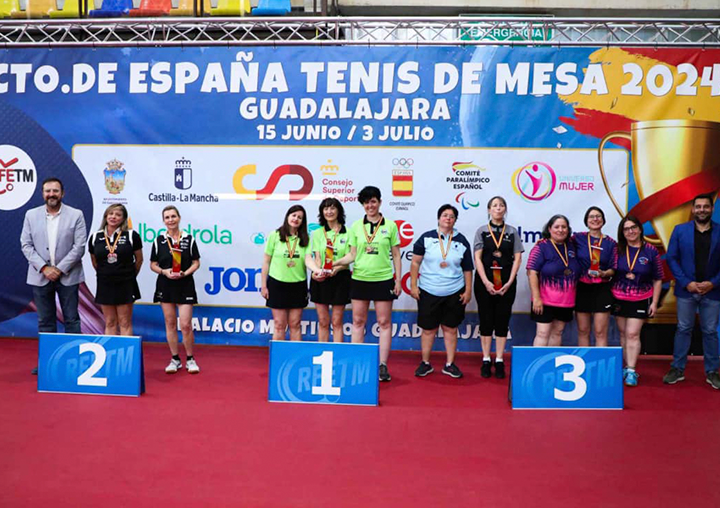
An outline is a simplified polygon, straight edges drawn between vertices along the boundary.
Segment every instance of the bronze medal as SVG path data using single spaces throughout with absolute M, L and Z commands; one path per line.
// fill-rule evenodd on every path
M 569 276 L 573 274 L 573 270 L 569 268 L 569 255 L 567 245 L 567 243 L 563 243 L 565 252 L 564 258 L 554 241 L 550 240 L 551 243 L 564 265 L 565 266 L 564 275 Z
M 448 238 L 447 248 L 445 248 L 440 231 L 438 229 L 438 234 L 439 246 L 441 253 L 442 260 L 440 263 L 440 268 L 447 268 L 448 264 L 446 261 L 446 258 L 448 254 L 450 249 L 453 236 L 453 232 L 451 231 Z
M 570 268 L 566 268 L 563 273 L 564 273 L 565 276 L 568 276 L 572 275 L 573 272 L 572 271 Z
M 635 274 L 631 272 L 629 272 L 626 274 L 626 278 L 630 280 L 634 280 L 635 278 Z
M 493 252 L 493 256 L 497 258 L 501 258 L 502 256 L 502 254 L 500 250 L 496 250 Z
M 440 264 L 441 269 L 442 268 L 446 268 L 448 267 L 448 263 L 444 261 L 443 260 Z
M 626 258 L 629 270 L 630 271 L 626 274 L 626 278 L 630 280 L 635 280 L 635 275 L 632 271 L 637 261 L 641 248 L 638 249 L 631 263 L 631 260 L 630 262 L 629 248 L 626 244 Z
M 499 238 L 496 238 L 493 232 L 491 221 L 488 225 L 488 231 L 495 245 L 496 249 L 492 254 L 495 258 L 501 258 L 502 254 L 500 250 L 501 245 L 505 232 L 507 224 L 503 223 L 503 227 L 500 233 Z
M 291 260 L 287 262 L 287 266 L 291 268 L 295 266 L 296 263 L 293 261 Z

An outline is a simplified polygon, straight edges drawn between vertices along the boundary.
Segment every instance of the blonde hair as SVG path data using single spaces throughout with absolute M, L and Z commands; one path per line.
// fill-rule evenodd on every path
M 128 230 L 128 214 L 127 210 L 125 206 L 121 204 L 112 204 L 107 207 L 104 213 L 103 218 L 101 222 L 100 229 L 105 230 L 107 223 L 107 217 L 110 212 L 117 209 L 121 210 L 123 214 L 123 221 L 119 227 L 120 231 L 124 232 Z

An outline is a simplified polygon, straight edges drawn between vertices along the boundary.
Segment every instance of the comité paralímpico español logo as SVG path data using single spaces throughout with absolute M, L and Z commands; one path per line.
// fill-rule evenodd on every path
M 308 196 L 312 191 L 314 183 L 313 177 L 310 171 L 304 166 L 295 164 L 286 164 L 276 167 L 270 175 L 264 187 L 257 190 L 253 190 L 246 188 L 243 182 L 246 176 L 257 174 L 257 168 L 256 164 L 248 164 L 242 166 L 235 171 L 232 182 L 234 190 L 238 194 L 245 195 L 249 199 L 261 200 L 271 198 L 274 194 L 277 187 L 281 179 L 288 175 L 295 175 L 300 176 L 302 180 L 302 184 L 298 189 L 289 191 L 287 194 L 275 194 L 275 199 L 288 199 L 291 201 L 301 200 Z
M 557 178 L 554 170 L 547 164 L 543 162 L 535 161 L 526 164 L 515 171 L 512 176 L 512 182 L 513 190 L 525 200 L 531 202 L 536 202 L 541 201 L 549 197 L 555 191 L 557 183 Z

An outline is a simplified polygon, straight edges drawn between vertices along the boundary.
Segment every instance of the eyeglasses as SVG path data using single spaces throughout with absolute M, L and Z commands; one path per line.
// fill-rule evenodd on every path
M 640 228 L 636 225 L 632 225 L 634 226 L 625 227 L 623 228 L 623 232 L 629 232 L 638 230 Z
M 588 219 L 591 220 L 601 219 L 603 218 L 602 215 L 588 215 Z

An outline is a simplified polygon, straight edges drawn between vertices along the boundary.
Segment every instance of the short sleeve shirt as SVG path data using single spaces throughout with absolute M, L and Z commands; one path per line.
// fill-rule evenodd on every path
M 172 269 L 172 261 L 171 240 L 166 233 L 157 237 L 153 243 L 151 254 L 151 262 L 157 262 L 161 269 Z M 181 253 L 181 270 L 185 271 L 190 268 L 194 260 L 200 259 L 199 250 L 193 236 L 181 231 L 181 235 L 178 247 Z
M 393 266 L 391 256 L 392 247 L 400 244 L 396 223 L 384 217 L 376 227 L 365 218 L 355 221 L 349 231 L 349 245 L 357 248 L 357 253 L 354 264 L 352 278 L 360 281 L 377 282 L 393 278 Z M 367 242 L 367 237 L 372 237 L 375 235 L 371 243 Z
M 309 245 L 303 247 L 300 244 L 299 238 L 294 235 L 288 237 L 287 242 L 282 242 L 280 238 L 280 234 L 277 230 L 270 234 L 265 249 L 265 254 L 271 256 L 271 262 L 269 272 L 269 276 L 276 280 L 289 283 L 306 281 L 306 272 L 305 257 L 309 250 Z M 292 258 L 290 258 L 290 251 L 294 247 Z M 292 266 L 287 266 L 292 261 Z M 291 246 L 288 250 L 288 242 Z
M 580 282 L 587 284 L 595 284 L 609 281 L 606 279 L 591 276 L 587 273 L 591 268 L 591 259 L 590 249 L 599 252 L 599 269 L 604 271 L 610 269 L 616 270 L 617 266 L 618 255 L 617 250 L 617 244 L 614 239 L 608 236 L 603 236 L 602 240 L 598 243 L 598 239 L 590 237 L 590 247 L 588 247 L 588 232 L 577 233 L 572 236 L 581 270 Z
M 542 239 L 534 246 L 529 255 L 526 269 L 538 272 L 540 287 L 540 294 L 543 304 L 551 306 L 567 308 L 574 308 L 577 284 L 581 269 L 577 259 L 573 242 L 568 241 L 564 244 L 554 245 L 549 239 Z M 567 246 L 568 266 L 566 267 L 555 247 L 565 256 L 565 246 Z
M 335 232 L 326 227 L 322 227 L 316 230 L 312 233 L 310 242 L 312 254 L 319 253 L 319 258 L 315 260 L 321 269 L 324 266 L 328 250 L 332 249 L 333 254 L 331 259 L 337 260 L 345 256 L 350 251 L 349 238 L 349 232 L 343 225 L 338 233 Z
M 523 244 L 515 227 L 506 224 L 499 226 L 492 224 L 483 224 L 476 230 L 473 247 L 475 252 L 482 251 L 481 259 L 483 267 L 478 266 L 477 270 L 484 269 L 487 277 L 492 280 L 493 276 L 493 267 L 499 267 L 503 284 L 509 281 L 514 261 L 515 254 L 524 252 Z M 495 244 L 495 240 L 499 241 L 500 245 L 499 247 Z M 489 229 L 492 228 L 492 236 Z
M 451 295 L 461 290 L 465 285 L 464 272 L 473 271 L 473 264 L 470 246 L 465 237 L 455 229 L 450 239 L 436 230 L 430 230 L 420 236 L 413 246 L 413 254 L 423 256 L 422 263 L 420 269 L 419 287 L 432 295 L 442 297 Z M 442 248 L 446 253 L 444 260 L 442 254 Z M 442 267 L 443 261 L 448 266 Z M 441 250 L 440 240 L 443 244 Z
M 628 246 L 627 251 L 622 253 L 618 257 L 617 268 L 613 283 L 612 292 L 614 297 L 620 300 L 631 301 L 639 301 L 653 297 L 653 284 L 655 280 L 662 280 L 664 276 L 664 270 L 659 253 L 655 247 L 646 243 L 639 249 Z M 632 269 L 628 268 L 638 255 Z M 627 278 L 629 272 L 633 272 L 633 278 Z
M 109 248 L 106 242 L 106 234 L 105 230 L 99 230 L 91 235 L 88 241 L 88 252 L 96 258 L 98 279 L 108 281 L 123 281 L 135 279 L 135 252 L 142 249 L 142 242 L 140 236 L 136 231 L 130 230 L 121 232 L 117 230 L 108 238 Z M 108 254 L 113 246 L 118 259 L 113 263 L 108 263 Z

